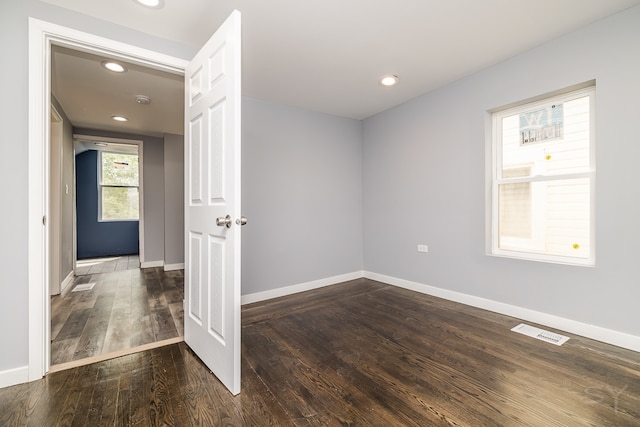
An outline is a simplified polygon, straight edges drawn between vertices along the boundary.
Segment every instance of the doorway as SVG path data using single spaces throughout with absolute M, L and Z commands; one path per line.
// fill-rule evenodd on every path
M 33 67 L 29 77 L 30 95 L 30 115 L 29 152 L 29 188 L 30 224 L 36 217 L 41 225 L 52 212 L 51 195 L 49 189 L 50 181 L 49 147 L 50 142 L 49 127 L 51 83 L 50 52 L 53 45 L 109 56 L 134 63 L 148 68 L 182 76 L 187 61 L 116 42 L 111 40 L 65 28 L 30 18 L 30 63 L 39 64 Z M 49 275 L 52 251 L 49 246 L 52 239 L 42 228 L 29 226 L 29 264 L 30 268 L 29 285 L 29 381 L 39 378 L 49 371 L 51 363 L 51 316 L 50 295 L 51 281 Z M 39 218 L 43 209 L 43 200 L 45 217 Z M 42 44 L 43 36 L 46 42 Z

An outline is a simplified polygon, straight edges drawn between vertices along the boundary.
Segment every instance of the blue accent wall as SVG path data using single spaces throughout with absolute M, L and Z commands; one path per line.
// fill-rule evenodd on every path
M 139 221 L 98 222 L 98 150 L 89 150 L 76 155 L 76 198 L 77 230 L 77 255 L 78 259 L 108 256 L 136 254 L 139 252 Z

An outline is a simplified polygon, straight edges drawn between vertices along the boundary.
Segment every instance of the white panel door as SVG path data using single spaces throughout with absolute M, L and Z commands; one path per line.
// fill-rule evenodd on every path
M 240 179 L 241 151 L 241 12 L 234 11 L 187 66 L 185 76 L 185 252 L 185 341 L 226 387 L 234 394 L 240 393 L 240 298 L 241 190 Z

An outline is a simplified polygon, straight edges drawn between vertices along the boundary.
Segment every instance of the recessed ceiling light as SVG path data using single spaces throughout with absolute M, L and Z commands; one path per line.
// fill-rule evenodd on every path
M 125 122 L 129 120 L 126 117 L 122 116 L 112 116 L 112 119 L 116 121 L 123 122 Z
M 397 84 L 398 82 L 398 77 L 395 75 L 386 75 L 382 77 L 381 76 L 380 83 L 384 86 L 392 86 Z
M 127 71 L 127 68 L 123 65 L 117 62 L 113 61 L 102 61 L 101 64 L 102 66 L 110 71 L 118 73 L 123 73 Z
M 163 0 L 133 0 L 137 3 L 150 8 L 154 8 L 158 9 L 163 7 Z

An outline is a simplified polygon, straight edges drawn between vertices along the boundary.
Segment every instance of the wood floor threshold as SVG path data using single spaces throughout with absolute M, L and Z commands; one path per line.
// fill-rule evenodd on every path
M 108 353 L 94 356 L 82 359 L 59 364 L 51 366 L 48 373 L 52 373 L 100 362 L 128 355 L 178 343 L 184 341 L 184 336 L 180 336 L 155 342 L 145 344 L 127 349 L 124 349 Z

